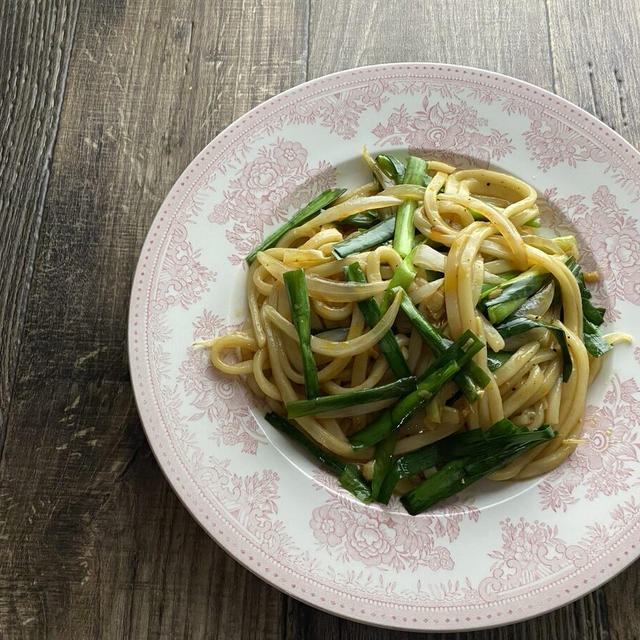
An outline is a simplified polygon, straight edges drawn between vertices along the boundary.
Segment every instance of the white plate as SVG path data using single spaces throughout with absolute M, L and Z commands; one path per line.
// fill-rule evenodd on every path
M 175 184 L 155 218 L 143 248 L 132 291 L 129 330 L 131 372 L 139 411 L 155 455 L 178 495 L 200 524 L 237 560 L 277 588 L 326 611 L 368 623 L 406 629 L 461 630 L 504 624 L 537 615 L 572 601 L 611 578 L 639 555 L 640 523 L 640 426 L 639 349 L 616 346 L 589 394 L 583 444 L 560 469 L 529 482 L 474 485 L 448 505 L 412 519 L 395 503 L 388 508 L 360 504 L 262 420 L 263 409 L 239 381 L 211 371 L 205 353 L 189 346 L 194 339 L 221 334 L 242 322 L 244 315 L 244 256 L 275 226 L 321 190 L 331 185 L 352 186 L 368 180 L 358 156 L 363 143 L 372 151 L 412 148 L 430 157 L 506 170 L 534 185 L 543 197 L 545 225 L 578 234 L 585 268 L 598 268 L 604 278 L 593 294 L 608 310 L 608 327 L 634 332 L 640 316 L 640 245 L 639 241 L 640 155 L 620 137 L 584 111 L 543 90 L 505 76 L 468 68 L 429 64 L 393 64 L 351 70 L 320 78 L 280 94 L 240 118 L 203 149 Z

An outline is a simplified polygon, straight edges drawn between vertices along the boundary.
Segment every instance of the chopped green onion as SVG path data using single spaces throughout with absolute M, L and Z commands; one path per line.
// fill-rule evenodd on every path
M 502 439 L 501 444 L 481 453 L 476 450 L 469 452 L 468 456 L 451 460 L 442 466 L 439 470 L 401 498 L 402 503 L 411 515 L 417 515 L 442 500 L 451 496 L 500 468 L 526 451 L 556 437 L 557 433 L 546 424 L 533 431 L 525 430 Z
M 387 437 L 417 411 L 431 401 L 437 392 L 461 368 L 455 360 L 431 372 L 431 376 L 421 383 L 417 390 L 402 399 L 392 407 L 388 409 L 379 417 L 349 439 L 354 450 L 362 449 L 376 444 Z
M 582 300 L 583 318 L 583 341 L 589 354 L 595 357 L 599 357 L 610 350 L 612 346 L 603 340 L 602 334 L 599 328 L 604 321 L 605 308 L 601 307 L 595 307 L 591 301 L 591 294 L 585 284 L 580 265 L 572 257 L 567 260 L 566 264 L 578 282 Z
M 406 293 L 409 287 L 416 277 L 417 271 L 413 264 L 413 256 L 414 250 L 412 250 L 403 260 L 395 270 L 383 295 L 380 306 L 380 311 L 384 314 L 393 300 L 396 288 L 402 288 Z
M 551 274 L 537 267 L 532 268 L 509 280 L 483 292 L 478 307 L 482 312 L 486 314 L 491 324 L 495 324 L 503 320 L 513 313 L 530 297 L 538 291 L 551 280 Z
M 386 243 L 393 238 L 395 225 L 395 219 L 392 217 L 379 223 L 367 230 L 359 234 L 354 235 L 344 240 L 333 245 L 332 252 L 336 259 L 342 259 L 354 253 L 359 253 Z
M 589 354 L 595 357 L 600 357 L 609 351 L 613 346 L 604 340 L 600 331 L 597 326 L 592 323 L 588 320 L 583 318 L 583 341 Z
M 379 154 L 375 160 L 379 167 L 397 184 L 402 184 L 406 169 L 404 164 L 394 156 L 390 154 Z
M 372 497 L 371 488 L 369 484 L 366 480 L 357 466 L 352 464 L 345 464 L 343 472 L 338 476 L 338 480 L 342 487 L 352 494 L 362 502 L 367 503 L 372 501 Z
M 401 307 L 407 317 L 435 356 L 441 356 L 453 342 L 443 336 L 422 316 L 409 297 L 405 296 L 402 301 Z M 457 374 L 454 379 L 468 400 L 473 403 L 478 398 L 479 390 L 484 388 L 488 385 L 490 380 L 487 374 L 471 360 L 466 366 L 464 370 Z
M 572 371 L 572 362 L 567 342 L 567 338 L 564 330 L 557 326 L 546 323 L 536 318 L 523 316 L 510 318 L 494 327 L 504 339 L 537 328 L 543 328 L 549 330 L 554 336 L 558 342 L 560 347 L 563 359 L 563 381 L 566 382 L 570 378 Z
M 319 388 L 318 384 L 317 367 L 311 350 L 310 341 L 311 332 L 310 327 L 310 305 L 306 285 L 305 274 L 302 269 L 288 271 L 283 274 L 283 279 L 288 298 L 293 323 L 298 335 L 303 368 L 305 391 L 307 398 L 315 398 L 318 394 Z
M 407 256 L 413 248 L 413 238 L 415 233 L 414 229 L 413 218 L 414 211 L 417 207 L 417 203 L 412 201 L 404 201 L 398 208 L 396 216 L 393 245 L 393 248 L 403 257 Z M 426 173 L 427 168 L 427 164 L 425 160 L 414 156 L 410 156 L 407 161 L 406 170 L 402 179 L 403 184 L 423 184 L 423 177 Z
M 485 456 L 513 442 L 513 437 L 528 432 L 527 427 L 519 427 L 506 419 L 502 419 L 485 431 L 479 428 L 463 432 L 458 432 L 408 453 L 397 458 L 386 475 L 378 495 L 378 501 L 387 504 L 399 480 L 413 476 L 435 467 L 440 467 L 452 460 L 471 456 L 480 457 Z
M 399 480 L 416 475 L 434 467 L 438 459 L 438 450 L 432 443 L 397 458 L 389 467 L 376 496 L 377 500 L 384 504 L 388 503 Z
M 340 475 L 344 469 L 345 464 L 344 462 L 321 448 L 312 440 L 284 418 L 274 412 L 270 412 L 265 415 L 266 420 L 275 428 L 300 444 L 329 471 L 336 476 Z
M 388 475 L 391 469 L 393 461 L 393 456 L 396 440 L 396 434 L 393 433 L 377 445 L 374 458 L 373 475 L 371 487 L 373 500 L 377 500 L 383 483 L 385 479 Z
M 493 372 L 495 371 L 505 364 L 512 354 L 504 351 L 498 352 L 494 352 L 488 349 L 487 358 L 487 365 L 490 371 Z
M 367 211 L 356 213 L 334 223 L 338 226 L 348 226 L 358 228 L 363 228 L 367 229 L 380 222 L 379 214 L 376 211 L 368 210 Z
M 315 415 L 327 412 L 343 409 L 348 407 L 376 402 L 405 395 L 416 389 L 416 377 L 408 377 L 399 379 L 387 384 L 377 387 L 310 399 L 294 401 L 286 404 L 288 418 L 296 418 L 309 415 Z
M 379 348 L 387 361 L 392 371 L 397 378 L 404 378 L 411 375 L 409 368 L 395 337 L 392 331 L 388 330 L 382 337 L 378 343 Z M 372 329 L 379 321 L 383 314 L 374 298 L 370 298 L 357 303 L 360 309 L 368 326 Z M 344 269 L 345 278 L 350 281 L 360 283 L 366 283 L 366 278 L 359 264 L 355 262 Z
M 290 230 L 299 226 L 315 217 L 321 210 L 345 193 L 346 189 L 329 189 L 320 194 L 301 209 L 287 222 L 280 227 L 269 236 L 245 258 L 249 265 L 255 260 L 258 252 L 263 251 L 272 247 Z

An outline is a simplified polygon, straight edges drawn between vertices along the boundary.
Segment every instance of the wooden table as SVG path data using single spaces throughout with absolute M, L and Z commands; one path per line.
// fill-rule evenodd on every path
M 0 636 L 4 638 L 350 638 L 479 638 L 632 640 L 640 637 L 640 564 L 636 563 L 601 589 L 549 615 L 506 628 L 455 636 L 397 633 L 348 622 L 310 608 L 266 585 L 231 559 L 199 528 L 170 489 L 150 452 L 133 403 L 125 346 L 128 297 L 133 271 L 146 232 L 165 194 L 191 158 L 216 134 L 251 107 L 293 85 L 339 69 L 387 61 L 437 61 L 477 66 L 509 74 L 552 90 L 595 114 L 638 147 L 640 143 L 640 0 L 614 0 L 354 1 L 320 0 L 7 0 L 0 4 L 0 416 L 3 449 L 0 467 Z

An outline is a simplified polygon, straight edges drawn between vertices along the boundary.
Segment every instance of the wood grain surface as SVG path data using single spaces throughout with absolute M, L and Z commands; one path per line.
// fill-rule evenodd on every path
M 599 590 L 551 614 L 509 627 L 466 634 L 413 634 L 377 629 L 322 613 L 276 591 L 238 565 L 201 530 L 176 498 L 152 457 L 138 418 L 131 389 L 125 347 L 129 290 L 138 253 L 157 207 L 184 167 L 213 136 L 252 106 L 304 80 L 351 66 L 390 61 L 437 61 L 472 65 L 506 73 L 551 89 L 597 115 L 636 146 L 640 145 L 640 39 L 640 0 L 429 1 L 229 0 L 7 0 L 0 5 L 0 420 L 3 447 L 0 462 L 0 638 L 78 638 L 363 639 L 454 638 L 480 640 L 637 640 L 640 636 L 640 567 L 637 563 Z

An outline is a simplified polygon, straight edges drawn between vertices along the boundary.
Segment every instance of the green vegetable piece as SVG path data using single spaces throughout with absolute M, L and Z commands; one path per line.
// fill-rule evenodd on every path
M 495 450 L 479 455 L 475 453 L 471 456 L 451 460 L 417 487 L 403 496 L 401 500 L 406 509 L 412 515 L 416 515 L 424 511 L 442 500 L 451 496 L 507 464 L 510 461 L 528 450 L 556 437 L 557 433 L 546 424 L 533 431 L 515 434 L 508 438 L 504 439 L 500 446 L 496 446 Z
M 338 477 L 339 482 L 341 486 L 351 493 L 360 501 L 366 503 L 371 502 L 373 498 L 370 485 L 366 480 L 357 466 L 352 464 L 346 464 L 344 470 Z
M 356 213 L 341 220 L 334 222 L 338 227 L 347 226 L 367 229 L 380 222 L 379 214 L 375 211 L 369 210 L 362 212 Z
M 478 307 L 488 318 L 491 324 L 499 323 L 517 310 L 524 302 L 538 291 L 551 280 L 551 274 L 537 267 L 532 268 L 509 280 L 483 292 Z
M 329 189 L 320 194 L 301 209 L 287 222 L 280 227 L 269 236 L 246 257 L 247 264 L 252 264 L 256 257 L 258 252 L 263 251 L 272 247 L 289 231 L 294 228 L 298 227 L 315 217 L 319 212 L 345 193 L 346 189 Z
M 296 418 L 309 415 L 315 415 L 359 405 L 376 402 L 405 395 L 416 389 L 416 377 L 406 377 L 377 387 L 328 396 L 319 397 L 308 400 L 298 400 L 286 404 L 288 418 Z
M 423 482 L 417 487 L 404 495 L 400 500 L 411 515 L 417 515 L 437 503 L 457 493 L 469 485 L 464 471 L 469 459 L 464 459 L 451 461 L 429 478 Z
M 591 301 L 591 293 L 586 286 L 580 265 L 572 257 L 567 260 L 566 264 L 578 282 L 582 300 L 583 318 L 583 341 L 589 354 L 595 357 L 600 357 L 610 350 L 612 346 L 605 342 L 599 328 L 604 321 L 605 308 L 601 307 L 595 307 Z
M 417 207 L 417 203 L 413 201 L 405 201 L 399 206 L 396 214 L 396 218 L 394 234 L 393 247 L 402 257 L 407 256 L 411 251 L 413 247 L 414 228 L 413 219 L 414 212 Z M 414 156 L 410 156 L 407 161 L 406 170 L 403 177 L 403 184 L 413 184 L 422 185 L 424 175 L 426 174 L 427 164 L 425 160 Z
M 390 329 L 382 337 L 378 344 L 380 349 L 396 378 L 405 378 L 411 375 L 409 368 L 393 333 Z M 357 303 L 360 309 L 368 326 L 372 329 L 379 321 L 383 314 L 374 298 L 370 298 Z M 366 278 L 359 264 L 355 262 L 344 269 L 345 279 L 353 282 L 362 283 L 366 283 Z
M 439 358 L 438 357 L 418 380 L 417 389 L 383 412 L 381 416 L 350 438 L 350 442 L 355 451 L 376 444 L 385 438 L 402 424 L 418 410 L 430 402 L 441 387 L 459 371 L 485 345 L 471 331 L 467 331 L 453 343 Z
M 548 329 L 554 336 L 558 342 L 560 347 L 563 359 L 563 381 L 565 382 L 570 378 L 572 371 L 572 361 L 568 347 L 566 334 L 562 328 L 540 321 L 539 319 L 524 316 L 522 317 L 513 317 L 499 324 L 495 327 L 502 337 L 505 338 L 523 333 L 532 329 L 539 328 Z
M 367 230 L 359 234 L 350 237 L 333 245 L 332 252 L 336 259 L 342 259 L 354 253 L 359 253 L 368 250 L 386 243 L 393 238 L 395 226 L 395 219 L 392 217 L 379 223 Z
M 392 466 L 393 460 L 393 454 L 396 441 L 396 434 L 393 433 L 384 440 L 378 444 L 376 448 L 374 462 L 372 483 L 371 487 L 373 500 L 377 500 L 384 480 L 388 475 Z
M 397 484 L 400 479 L 410 477 L 434 467 L 437 460 L 437 449 L 430 444 L 415 451 L 400 457 L 391 465 L 381 484 L 380 489 L 377 495 L 377 501 L 387 505 Z
M 493 372 L 500 368 L 510 358 L 512 354 L 507 352 L 494 352 L 488 349 L 487 358 L 487 365 L 490 371 Z
M 315 398 L 319 391 L 317 368 L 311 349 L 310 342 L 311 333 L 310 322 L 310 307 L 304 271 L 300 269 L 285 272 L 283 276 L 284 283 L 288 298 L 293 323 L 297 331 L 302 360 L 305 391 L 307 399 Z
M 442 466 L 456 458 L 485 455 L 492 450 L 504 446 L 505 439 L 519 433 L 527 432 L 527 428 L 520 428 L 506 419 L 497 422 L 485 432 L 481 429 L 476 429 L 460 433 L 456 433 L 440 440 L 397 458 L 384 480 L 378 496 L 380 502 L 387 504 L 399 479 L 413 476 L 437 466 Z
M 406 169 L 404 164 L 394 156 L 390 154 L 381 154 L 376 157 L 376 162 L 381 169 L 397 184 L 402 184 Z
M 413 260 L 414 250 L 412 250 L 403 260 L 394 272 L 390 281 L 383 295 L 380 306 L 381 313 L 384 314 L 394 299 L 396 289 L 401 288 L 406 292 L 416 276 L 417 271 L 413 264 Z
M 268 412 L 264 418 L 277 430 L 281 432 L 302 446 L 331 473 L 336 476 L 343 487 L 361 501 L 366 502 L 371 502 L 371 488 L 356 465 L 346 463 L 323 450 L 312 440 L 286 420 L 274 412 Z
M 422 316 L 409 297 L 405 296 L 402 301 L 401 308 L 434 355 L 439 356 L 451 345 L 452 341 L 444 337 Z M 480 390 L 486 387 L 490 381 L 488 375 L 474 362 L 470 361 L 463 370 L 453 378 L 468 400 L 473 403 L 477 400 Z
M 274 412 L 270 412 L 265 415 L 265 419 L 277 430 L 296 442 L 301 445 L 330 472 L 338 477 L 344 470 L 346 463 L 321 448 L 311 439 L 284 418 Z
M 413 246 L 414 227 L 413 222 L 413 216 L 418 204 L 413 201 L 404 201 L 398 208 L 396 213 L 394 233 L 393 248 L 403 257 L 407 256 Z

